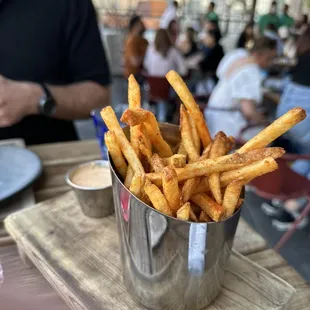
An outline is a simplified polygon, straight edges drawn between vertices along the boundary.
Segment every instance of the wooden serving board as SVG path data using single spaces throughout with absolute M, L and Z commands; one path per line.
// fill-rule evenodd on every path
M 92 219 L 84 216 L 73 191 L 63 195 L 43 202 L 33 207 L 18 212 L 9 216 L 5 221 L 6 229 L 23 249 L 32 261 L 72 309 L 99 310 L 145 309 L 139 305 L 128 295 L 122 281 L 120 261 L 120 252 L 114 215 L 101 219 Z M 257 310 L 288 309 L 289 301 L 294 292 L 294 288 L 278 277 L 233 250 L 227 270 L 224 287 L 218 298 L 207 309 L 213 310 L 224 309 L 246 309 Z
M 0 202 L 0 246 L 8 244 L 13 243 L 13 239 L 8 235 L 4 228 L 3 220 L 10 214 L 18 210 L 35 205 L 35 200 L 33 191 L 30 186 L 19 193 L 8 199 L 4 201 Z M 10 139 L 6 140 L 1 140 L 0 145 L 12 145 L 16 146 L 25 147 L 25 142 L 21 139 Z

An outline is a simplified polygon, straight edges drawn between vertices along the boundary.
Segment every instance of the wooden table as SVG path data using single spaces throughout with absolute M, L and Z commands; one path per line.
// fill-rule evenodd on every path
M 5 279 L 0 289 L 1 309 L 20 310 L 41 309 L 43 304 L 45 310 L 69 310 L 68 306 L 58 297 L 57 292 L 50 286 L 36 268 L 26 269 L 21 262 L 16 246 L 13 244 L 0 247 L 0 260 L 3 266 Z M 43 145 L 30 147 L 30 149 L 39 155 L 43 162 L 44 167 L 44 171 L 42 176 L 34 186 L 36 201 L 39 202 L 70 190 L 65 181 L 64 176 L 69 168 L 78 163 L 100 158 L 100 152 L 96 141 L 82 141 L 77 142 Z M 278 254 L 273 249 L 268 249 L 265 241 L 242 220 L 239 225 L 237 234 L 234 245 L 235 249 L 260 265 L 266 268 L 294 286 L 297 291 L 293 298 L 292 306 L 289 310 L 295 310 L 309 309 L 310 289 L 305 280 Z

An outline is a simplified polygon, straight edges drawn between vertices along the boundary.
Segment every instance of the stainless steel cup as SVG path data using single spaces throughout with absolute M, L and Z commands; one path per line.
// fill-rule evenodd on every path
M 110 161 L 116 217 L 120 240 L 123 272 L 123 278 L 126 288 L 133 298 L 146 307 L 153 309 L 188 309 L 192 310 L 204 308 L 212 302 L 220 292 L 223 283 L 225 267 L 230 254 L 236 229 L 240 214 L 240 209 L 232 216 L 224 221 L 216 223 L 195 223 L 182 221 L 160 213 L 133 196 L 123 185 L 111 161 Z M 180 140 L 178 126 L 161 124 L 161 131 L 165 139 L 173 146 Z M 124 128 L 124 132 L 128 135 L 128 128 Z
M 72 187 L 76 195 L 81 206 L 83 212 L 86 216 L 94 218 L 98 218 L 105 217 L 113 213 L 114 209 L 113 206 L 113 195 L 111 186 L 101 187 L 97 188 L 89 187 L 84 187 L 77 185 L 72 182 L 72 178 L 75 172 L 80 168 L 87 165 L 99 165 L 105 167 L 109 167 L 108 161 L 100 160 L 90 162 L 86 163 L 76 166 L 70 170 L 67 174 L 66 178 L 66 182 Z

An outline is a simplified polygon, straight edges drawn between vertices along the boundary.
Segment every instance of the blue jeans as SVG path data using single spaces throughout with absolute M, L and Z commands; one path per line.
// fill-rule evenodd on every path
M 297 150 L 298 154 L 305 155 L 310 155 L 310 87 L 305 86 L 291 82 L 289 82 L 287 86 L 286 86 L 279 105 L 277 109 L 276 116 L 279 117 L 291 109 L 295 107 L 300 107 L 306 110 L 307 118 L 297 125 L 290 130 L 285 136 L 290 140 Z M 292 166 L 292 169 L 296 172 L 310 179 L 310 161 L 306 160 L 296 160 Z

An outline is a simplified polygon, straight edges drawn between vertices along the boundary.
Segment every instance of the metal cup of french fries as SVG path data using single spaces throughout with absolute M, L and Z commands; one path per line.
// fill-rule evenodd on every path
M 133 76 L 129 77 L 128 97 L 129 107 L 123 114 L 121 121 L 129 126 L 122 129 L 111 106 L 101 110 L 101 115 L 109 130 L 106 134 L 105 140 L 109 153 L 116 216 L 120 239 L 124 283 L 128 291 L 139 302 L 150 309 L 200 309 L 210 304 L 220 292 L 223 283 L 225 266 L 230 253 L 244 198 L 243 187 L 255 178 L 278 169 L 276 160 L 286 152 L 281 148 L 267 146 L 307 116 L 302 108 L 294 108 L 285 114 L 246 143 L 239 149 L 234 151 L 235 139 L 219 131 L 212 140 L 203 116 L 182 78 L 172 70 L 165 76 L 182 101 L 180 109 L 180 126 L 158 123 L 153 113 L 141 108 L 140 88 Z

